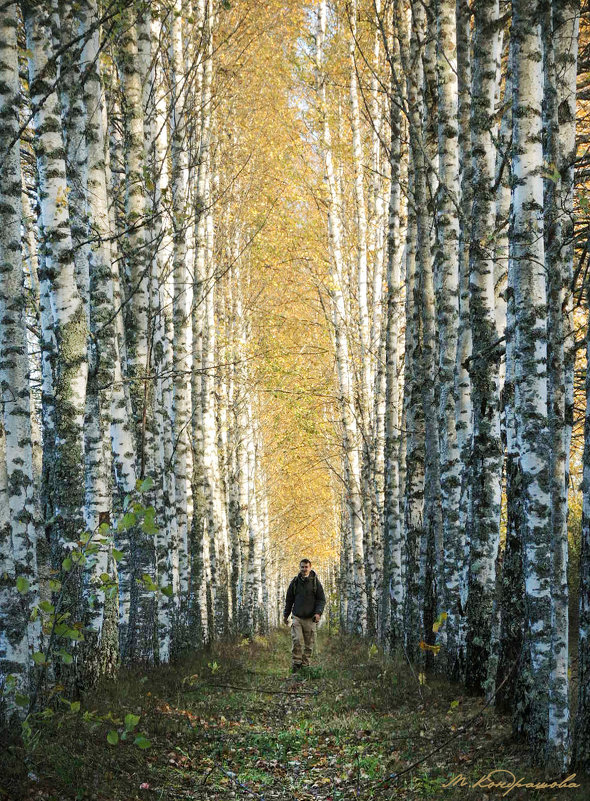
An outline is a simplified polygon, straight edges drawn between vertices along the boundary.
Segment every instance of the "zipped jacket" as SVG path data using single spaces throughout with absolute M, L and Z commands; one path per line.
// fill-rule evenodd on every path
M 286 620 L 291 613 L 295 616 L 306 619 L 311 618 L 316 614 L 322 615 L 325 606 L 326 600 L 324 591 L 321 583 L 315 572 L 311 570 L 308 576 L 304 578 L 300 573 L 292 579 L 287 590 L 285 607 L 283 616 Z

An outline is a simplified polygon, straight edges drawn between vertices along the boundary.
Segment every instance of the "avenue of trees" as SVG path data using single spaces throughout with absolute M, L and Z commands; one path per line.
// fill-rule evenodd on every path
M 318 151 L 324 168 L 330 272 L 324 291 L 332 325 L 341 419 L 343 506 L 340 580 L 341 624 L 348 631 L 371 635 L 424 668 L 434 668 L 513 714 L 514 734 L 528 741 L 533 758 L 551 769 L 590 765 L 590 601 L 588 580 L 590 561 L 590 419 L 586 416 L 578 630 L 569 635 L 568 564 L 568 490 L 576 491 L 581 478 L 581 427 L 590 382 L 584 388 L 587 292 L 585 258 L 584 210 L 587 133 L 576 142 L 578 73 L 583 111 L 587 49 L 580 50 L 580 6 L 574 1 L 439 0 L 431 3 L 378 0 L 351 3 L 318 3 L 308 46 L 316 79 L 309 94 Z M 577 426 L 576 480 L 570 481 L 573 424 Z M 571 667 L 577 676 L 577 698 L 569 709 Z M 578 165 L 580 194 L 573 189 Z
M 588 11 L 576 0 L 340 0 L 246 2 L 242 0 L 10 0 L 0 3 L 0 680 L 2 721 L 23 718 L 52 680 L 83 690 L 124 664 L 161 664 L 217 638 L 263 633 L 279 622 L 283 595 L 302 555 L 312 558 L 327 589 L 329 623 L 402 654 L 419 676 L 434 670 L 512 714 L 514 734 L 527 742 L 532 759 L 558 773 L 572 766 L 590 772 L 590 406 L 588 300 L 588 83 L 590 48 Z

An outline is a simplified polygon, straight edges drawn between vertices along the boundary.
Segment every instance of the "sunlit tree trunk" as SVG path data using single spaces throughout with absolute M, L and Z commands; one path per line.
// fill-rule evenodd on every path
M 515 425 L 519 457 L 512 489 L 520 495 L 521 514 L 518 520 L 522 542 L 525 583 L 525 622 L 523 651 L 519 667 L 525 694 L 524 703 L 516 707 L 515 726 L 528 740 L 534 761 L 543 762 L 548 737 L 550 676 L 552 660 L 551 603 L 551 480 L 547 406 L 548 394 L 547 359 L 547 299 L 544 272 L 538 266 L 544 264 L 542 146 L 543 54 L 541 31 L 541 8 L 539 4 L 515 0 L 512 5 L 513 125 L 513 202 L 511 226 L 511 258 L 513 262 L 513 284 L 507 289 L 514 293 L 515 325 L 514 362 L 515 390 Z
M 189 123 L 186 104 L 188 74 L 185 68 L 185 52 L 188 48 L 183 36 L 182 19 L 187 3 L 176 0 L 170 24 L 170 52 L 172 89 L 170 102 L 171 136 L 171 185 L 173 216 L 174 328 L 174 464 L 176 495 L 176 515 L 179 545 L 179 584 L 181 604 L 185 603 L 188 586 L 188 521 L 187 507 L 191 490 L 192 453 L 189 445 L 190 429 L 190 387 L 187 378 L 190 368 L 189 350 L 190 338 L 190 311 L 192 296 L 190 278 L 193 268 L 193 251 L 186 243 L 190 239 L 191 223 L 189 185 Z
M 330 133 L 326 109 L 326 96 L 325 77 L 323 73 L 323 45 L 326 29 L 326 5 L 322 1 L 319 11 L 316 39 L 316 71 L 322 131 L 322 147 L 325 166 L 329 208 L 328 217 L 331 272 L 329 289 L 336 348 L 336 360 L 343 433 L 343 444 L 347 467 L 347 485 L 350 511 L 354 572 L 354 583 L 352 605 L 355 617 L 350 623 L 358 633 L 365 633 L 367 626 L 367 605 L 364 552 L 361 462 L 359 451 L 359 434 L 354 415 L 352 383 L 349 348 L 346 336 L 347 311 L 343 293 L 344 279 L 341 226 L 339 215 L 338 194 L 333 164 Z
M 97 26 L 99 11 L 96 1 L 89 0 L 78 7 L 79 35 L 85 36 L 80 58 L 80 73 L 84 79 L 85 136 L 87 152 L 85 214 L 88 225 L 85 235 L 89 242 L 88 262 L 89 284 L 89 316 L 92 347 L 89 356 L 89 373 L 87 389 L 85 431 L 86 468 L 87 473 L 85 514 L 88 531 L 95 532 L 101 524 L 111 523 L 113 454 L 111 442 L 111 413 L 117 354 L 115 338 L 112 254 L 110 242 L 109 207 L 106 161 L 106 112 L 104 91 L 99 66 L 100 40 L 98 26 L 90 33 L 91 26 Z M 100 587 L 102 574 L 116 575 L 116 568 L 108 547 L 99 542 L 100 547 L 91 571 L 92 594 L 96 597 L 88 624 L 96 636 L 90 640 L 85 659 L 85 669 L 88 676 L 113 675 L 118 661 L 118 607 L 116 595 L 109 593 L 108 598 Z
M 146 452 L 146 437 L 149 433 L 149 398 L 154 384 L 147 377 L 150 367 L 149 337 L 151 248 L 147 246 L 146 159 L 145 146 L 147 134 L 144 116 L 142 78 L 146 77 L 145 41 L 139 42 L 138 29 L 145 26 L 143 18 L 128 7 L 120 13 L 121 32 L 117 50 L 117 56 L 123 101 L 125 192 L 125 217 L 126 235 L 122 243 L 126 269 L 124 322 L 125 326 L 125 378 L 130 380 L 130 395 L 137 462 L 138 478 L 145 478 L 146 460 L 151 454 Z M 156 652 L 156 629 L 157 599 L 148 582 L 141 577 L 148 575 L 153 583 L 156 579 L 154 538 L 135 527 L 130 530 L 130 563 L 131 571 L 129 617 L 127 635 L 124 651 L 127 659 L 152 662 Z
M 51 22 L 48 6 L 25 3 L 24 10 L 28 53 L 31 103 L 34 111 L 33 121 L 44 252 L 44 267 L 48 282 L 48 291 L 53 317 L 53 332 L 56 344 L 56 362 L 54 366 L 54 392 L 55 440 L 47 471 L 48 483 L 47 494 L 53 522 L 48 524 L 54 545 L 77 540 L 84 527 L 84 453 L 83 430 L 87 374 L 87 320 L 76 281 L 67 197 L 68 193 L 59 102 L 55 89 L 56 65 L 51 46 Z
M 19 130 L 20 91 L 17 38 L 19 17 L 16 3 L 6 3 L 0 10 L 0 141 L 2 145 L 2 164 L 0 171 L 0 324 L 0 576 L 0 687 L 4 689 L 8 675 L 14 676 L 14 690 L 26 694 L 29 688 L 32 652 L 39 650 L 41 623 L 29 621 L 32 608 L 38 601 L 37 542 L 40 530 L 34 495 L 33 459 L 24 279 L 21 250 L 21 176 Z M 0 715 L 8 720 L 14 715 L 23 717 L 26 709 L 15 704 L 13 692 L 5 696 L 0 711 Z

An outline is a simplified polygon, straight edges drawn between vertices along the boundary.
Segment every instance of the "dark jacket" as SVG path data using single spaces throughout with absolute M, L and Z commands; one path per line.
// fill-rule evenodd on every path
M 294 616 L 306 619 L 311 618 L 316 614 L 322 615 L 326 602 L 324 590 L 315 572 L 311 570 L 308 577 L 304 578 L 300 573 L 292 579 L 287 591 L 286 602 L 283 616 L 286 620 L 291 612 Z

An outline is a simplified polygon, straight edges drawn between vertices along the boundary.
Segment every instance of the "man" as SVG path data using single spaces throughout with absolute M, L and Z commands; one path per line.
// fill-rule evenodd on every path
M 286 596 L 286 603 L 283 616 L 284 624 L 288 626 L 288 617 L 292 612 L 292 673 L 297 672 L 303 666 L 308 666 L 315 642 L 317 624 L 321 618 L 326 602 L 324 590 L 315 572 L 311 568 L 311 561 L 305 557 L 300 563 L 300 572 L 290 583 Z

